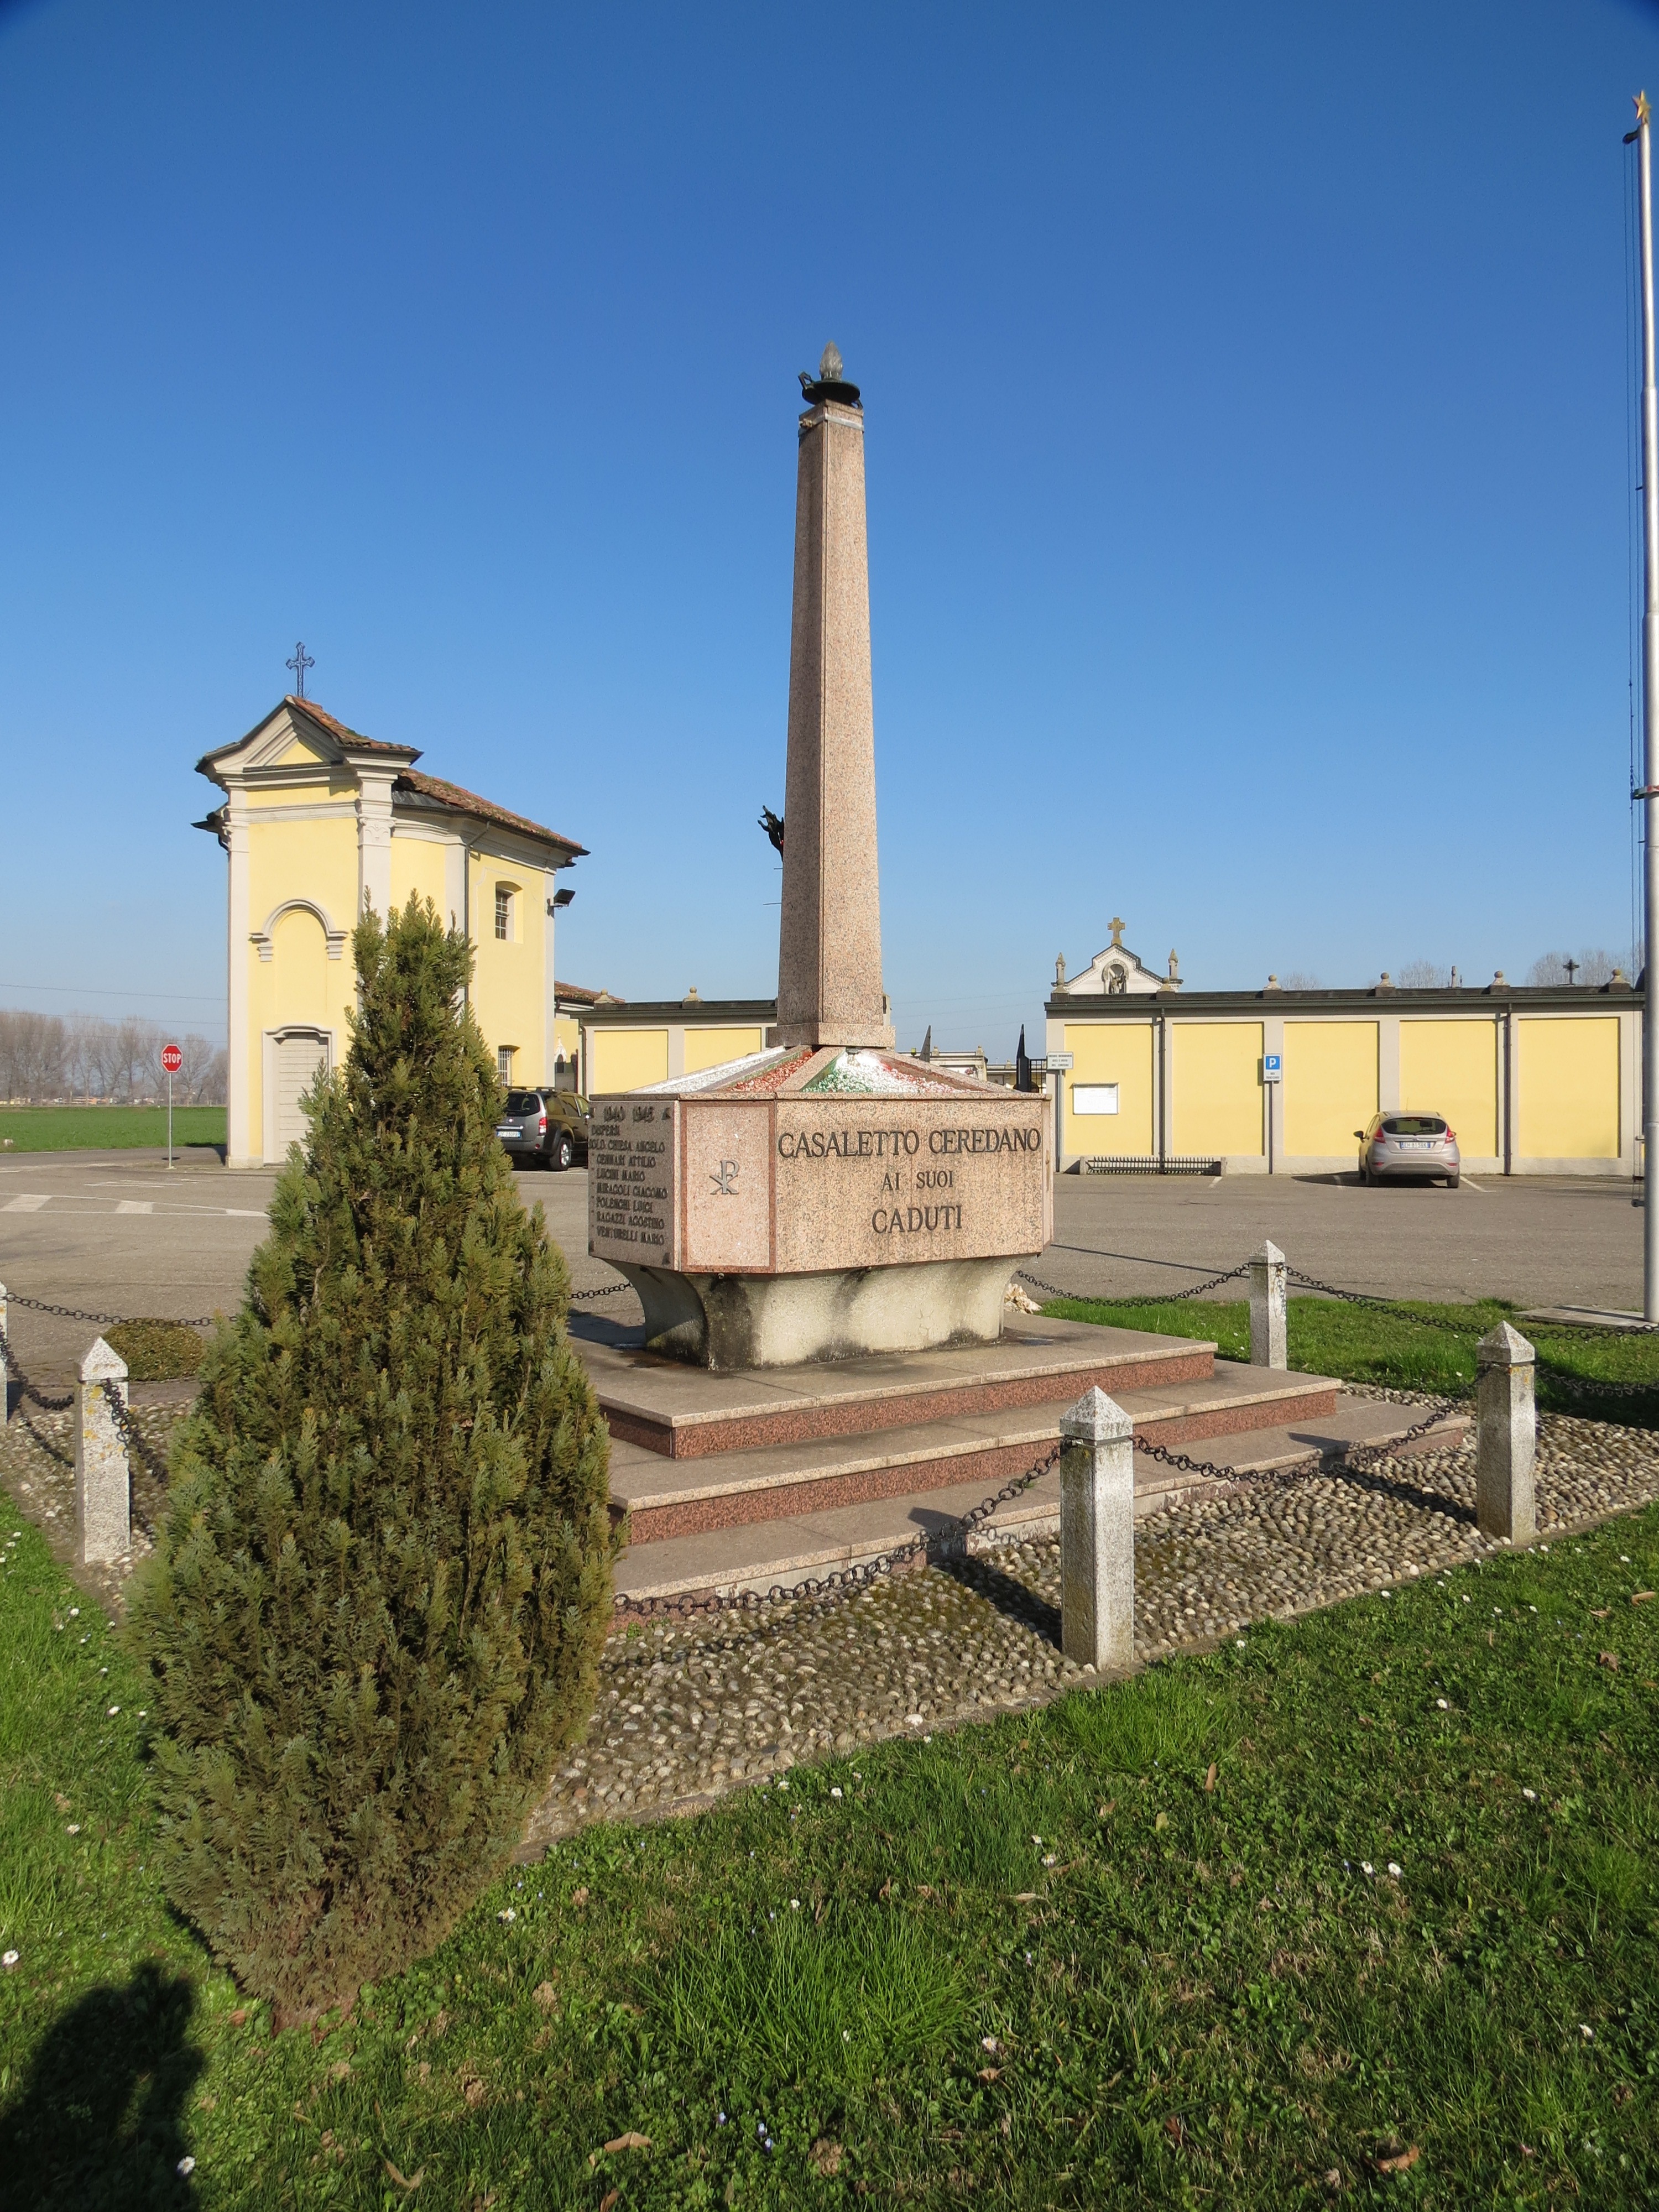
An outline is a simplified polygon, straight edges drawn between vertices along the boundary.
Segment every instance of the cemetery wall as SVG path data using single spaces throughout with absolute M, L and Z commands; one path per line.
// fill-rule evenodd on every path
M 625 1091 L 713 1067 L 762 1050 L 776 1019 L 775 1001 L 701 1000 L 690 998 L 682 1001 L 616 1002 L 587 1009 L 580 1017 L 582 1088 L 591 1095 Z
M 1626 987 L 1493 987 L 1486 990 L 1214 993 L 1165 999 L 1055 994 L 1048 1005 L 1047 1052 L 1073 1063 L 1048 1078 L 1059 1092 L 1060 1170 L 1091 1160 L 1216 1159 L 1226 1172 L 1331 1173 L 1353 1170 L 1359 1148 L 1353 1133 L 1377 1110 L 1438 1111 L 1456 1131 L 1464 1166 L 1471 1173 L 1633 1175 L 1638 1170 L 1642 992 Z M 1277 1081 L 1265 1065 L 1270 1054 L 1279 1059 Z

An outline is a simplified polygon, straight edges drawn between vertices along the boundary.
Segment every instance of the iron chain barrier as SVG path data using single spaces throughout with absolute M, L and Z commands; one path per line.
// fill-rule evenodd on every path
M 1065 1446 L 1056 1443 L 1034 1466 L 943 1529 L 932 1531 L 858 1566 L 763 1589 L 674 1595 L 648 1600 L 617 1596 L 613 1607 L 617 1619 L 629 1621 L 712 1616 L 806 1599 L 854 1594 L 913 1561 L 947 1555 L 1005 1504 L 1024 1492 L 1060 1462 Z M 1370 1444 L 1351 1444 L 1336 1453 L 1313 1451 L 1282 1468 L 1242 1474 L 1233 1467 L 1198 1460 L 1135 1435 L 1133 1449 L 1146 1457 L 1179 1471 L 1214 1480 L 1230 1492 L 1265 1484 L 1285 1487 L 1328 1469 L 1366 1472 L 1370 1465 L 1395 1455 L 1439 1426 L 1467 1397 L 1450 1396 L 1434 1405 L 1424 1417 L 1397 1436 Z
M 50 1396 L 41 1392 L 27 1376 L 9 1344 L 8 1334 L 0 1328 L 0 1359 L 8 1373 L 16 1381 L 22 1398 L 33 1403 L 42 1410 L 55 1413 L 66 1410 L 73 1404 L 73 1389 L 61 1396 Z
M 1280 1468 L 1240 1474 L 1237 1469 L 1217 1463 L 1194 1460 L 1182 1451 L 1152 1443 L 1138 1435 L 1133 1439 L 1136 1452 L 1179 1471 L 1219 1480 L 1231 1489 L 1266 1483 L 1286 1486 L 1327 1469 L 1364 1472 L 1372 1462 L 1395 1455 L 1441 1425 L 1455 1408 L 1468 1402 L 1468 1393 L 1447 1397 L 1433 1407 L 1425 1417 L 1397 1436 L 1370 1444 L 1352 1443 L 1334 1452 L 1313 1451 Z
M 81 1321 L 98 1325 L 123 1325 L 134 1317 L 84 1310 L 32 1298 L 14 1291 L 8 1291 L 7 1297 L 9 1304 L 52 1316 Z M 185 1328 L 205 1328 L 213 1326 L 221 1316 L 212 1316 L 176 1321 L 167 1320 L 167 1325 Z M 161 1316 L 147 1316 L 151 1321 L 167 1318 Z
M 1464 1339 L 1477 1334 L 1478 1324 L 1453 1322 L 1439 1316 L 1424 1315 L 1400 1304 L 1334 1286 L 1297 1269 L 1287 1267 L 1287 1277 L 1300 1286 L 1338 1301 L 1382 1312 L 1394 1318 Z M 1626 1382 L 1608 1381 L 1582 1376 L 1549 1358 L 1540 1358 L 1537 1363 L 1541 1376 L 1555 1388 L 1609 1400 L 1624 1400 L 1659 1392 L 1659 1378 Z M 1620 1339 L 1632 1332 L 1605 1324 L 1576 1323 L 1567 1325 L 1586 1336 Z
M 1144 1298 L 1114 1296 L 1097 1302 L 1124 1304 L 1174 1304 L 1197 1297 L 1206 1291 L 1247 1275 L 1250 1262 L 1247 1262 L 1175 1293 L 1154 1294 Z M 1079 1302 L 1096 1302 L 1095 1294 L 1057 1287 L 1023 1268 L 1016 1271 L 1017 1278 L 1052 1296 Z
M 1478 1336 L 1480 1325 L 1421 1313 L 1401 1302 L 1349 1290 L 1287 1265 L 1287 1280 L 1303 1291 L 1385 1315 L 1390 1318 L 1464 1340 Z M 1249 1262 L 1177 1292 L 1151 1293 L 1143 1297 L 1115 1292 L 1104 1297 L 1060 1287 L 1022 1268 L 1016 1277 L 1053 1297 L 1108 1304 L 1170 1304 L 1194 1298 L 1249 1273 Z M 1552 1388 L 1611 1401 L 1659 1395 L 1659 1378 L 1620 1382 L 1586 1376 L 1546 1357 L 1537 1360 L 1540 1376 Z M 1561 1325 L 1584 1337 L 1619 1340 L 1633 1333 L 1613 1325 L 1585 1322 Z
M 774 1584 L 763 1591 L 755 1589 L 672 1594 L 659 1598 L 634 1599 L 622 1593 L 613 1601 L 616 1617 L 629 1621 L 723 1614 L 805 1599 L 853 1595 L 915 1560 L 946 1555 L 1001 1506 L 1024 1492 L 1059 1462 L 1064 1447 L 1057 1443 L 1032 1467 L 943 1528 L 933 1530 L 861 1564 L 787 1586 Z
M 1057 1443 L 1026 1471 L 942 1528 L 932 1530 L 856 1566 L 765 1589 L 614 1599 L 615 1616 L 630 1622 L 754 1612 L 765 1606 L 856 1594 L 915 1561 L 943 1557 L 958 1547 L 1000 1508 L 1024 1493 L 1059 1462 L 1064 1447 Z M 1232 1489 L 1264 1483 L 1288 1486 L 1333 1466 L 1360 1472 L 1372 1462 L 1392 1456 L 1439 1426 L 1470 1393 L 1445 1397 L 1400 1436 L 1370 1445 L 1352 1444 L 1336 1454 L 1315 1451 L 1281 1468 L 1251 1474 L 1135 1437 L 1133 1449 L 1157 1462 Z M 1287 1279 L 1303 1290 L 1465 1340 L 1478 1326 L 1423 1314 L 1402 1304 L 1330 1284 L 1300 1269 L 1286 1267 Z M 1619 1382 L 1585 1376 L 1540 1362 L 1551 1385 L 1605 1399 L 1624 1399 L 1659 1392 L 1659 1380 Z M 143 1436 L 112 1382 L 100 1386 L 124 1442 L 160 1485 L 167 1484 L 167 1467 Z M 1192 1300 L 1249 1275 L 1249 1261 L 1179 1291 L 1138 1298 L 1114 1293 L 1101 1303 L 1167 1304 Z M 41 1392 L 22 1369 L 3 1329 L 0 1329 L 0 1359 L 26 1398 L 46 1412 L 64 1412 L 74 1403 L 74 1390 L 56 1397 Z M 46 1316 L 106 1326 L 118 1325 L 125 1318 L 8 1293 L 9 1303 Z M 1015 1277 L 1051 1297 L 1083 1300 L 1091 1294 L 1066 1289 L 1021 1267 Z M 622 1280 L 570 1293 L 572 1304 L 618 1296 L 634 1286 Z M 1605 1324 L 1573 1324 L 1584 1335 L 1618 1337 L 1629 1333 Z M 179 1327 L 211 1327 L 220 1316 L 178 1322 Z
M 167 1466 L 143 1436 L 114 1382 L 106 1380 L 99 1385 L 115 1425 L 127 1448 L 129 1513 L 153 1540 L 156 1533 L 153 1523 L 139 1505 L 133 1471 L 135 1457 L 142 1462 L 152 1479 L 165 1494 L 168 1479 Z

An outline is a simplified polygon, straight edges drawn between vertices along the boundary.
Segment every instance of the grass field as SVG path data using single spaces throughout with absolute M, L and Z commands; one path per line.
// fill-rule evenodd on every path
M 1501 1321 L 1510 1321 L 1538 1352 L 1537 1395 L 1543 1407 L 1647 1427 L 1659 1425 L 1659 1335 L 1598 1335 L 1570 1328 L 1553 1328 L 1526 1321 L 1516 1306 L 1496 1299 L 1461 1305 L 1400 1302 L 1389 1313 L 1314 1297 L 1291 1297 L 1287 1310 L 1288 1356 L 1292 1369 L 1349 1380 L 1432 1392 L 1467 1390 L 1474 1383 L 1476 1341 Z M 1056 1299 L 1042 1309 L 1054 1316 L 1214 1340 L 1224 1358 L 1246 1360 L 1249 1358 L 1248 1302 L 1111 1302 Z M 1651 1383 L 1651 1389 L 1610 1399 L 1585 1386 L 1597 1382 Z M 1413 1314 L 1426 1317 L 1427 1327 L 1409 1318 Z
M 89 1105 L 42 1107 L 0 1106 L 0 1139 L 9 1139 L 19 1152 L 161 1146 L 167 1143 L 167 1108 Z M 174 1146 L 225 1144 L 227 1111 L 223 1106 L 176 1106 L 173 1110 Z
M 1330 2203 L 1650 2207 L 1659 2196 L 1659 1995 L 1654 1987 L 1659 1612 L 1659 1517 L 1631 1518 L 1591 1536 L 1343 1607 L 1027 1715 L 826 1763 L 682 1822 L 596 1827 L 496 1884 L 441 1949 L 323 2033 L 275 2035 L 168 1910 L 157 1881 L 145 1784 L 145 1690 L 114 1638 L 9 1509 L 0 1578 L 0 1948 L 19 1955 L 0 1976 L 0 2193 L 21 2206 L 665 2207 L 904 2203 L 1278 2208 Z

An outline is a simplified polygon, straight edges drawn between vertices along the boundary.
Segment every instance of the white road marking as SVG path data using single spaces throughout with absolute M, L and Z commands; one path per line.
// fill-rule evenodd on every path
M 1211 1181 L 1209 1187 L 1212 1190 L 1219 1186 L 1224 1177 L 1218 1176 Z
M 1464 1175 L 1461 1179 L 1461 1187 L 1473 1190 L 1480 1194 L 1486 1194 L 1484 1187 Z
M 39 1211 L 49 1202 L 54 1203 L 60 1217 L 111 1218 L 119 1215 L 159 1215 L 174 1218 L 266 1218 L 265 1211 L 183 1204 L 171 1205 L 154 1201 L 92 1200 L 58 1194 L 49 1201 L 47 1195 L 21 1194 L 0 1206 L 0 1212 Z

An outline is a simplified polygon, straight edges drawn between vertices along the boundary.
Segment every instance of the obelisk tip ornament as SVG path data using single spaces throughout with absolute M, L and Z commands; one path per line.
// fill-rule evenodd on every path
M 799 419 L 792 635 L 778 999 L 778 1041 L 796 1045 L 890 1048 L 895 1043 L 882 990 L 864 459 L 864 416 L 858 387 L 846 380 L 842 356 L 832 343 L 823 349 L 817 380 L 800 377 L 807 409 Z

